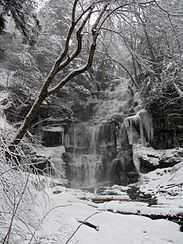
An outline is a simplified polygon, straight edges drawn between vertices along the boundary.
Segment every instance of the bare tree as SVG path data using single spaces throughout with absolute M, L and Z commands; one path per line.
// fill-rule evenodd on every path
M 75 0 L 73 3 L 71 20 L 71 24 L 67 36 L 64 49 L 57 59 L 50 72 L 44 82 L 37 98 L 31 108 L 24 121 L 22 125 L 19 129 L 12 143 L 14 145 L 18 144 L 25 134 L 29 128 L 33 119 L 34 115 L 39 111 L 40 106 L 45 99 L 49 96 L 53 94 L 60 89 L 69 81 L 76 76 L 83 73 L 91 67 L 93 60 L 96 48 L 96 44 L 104 17 L 109 4 L 109 2 L 103 1 L 96 1 L 90 4 L 83 9 L 81 13 L 77 17 L 77 8 L 79 5 L 79 0 Z M 91 16 L 94 12 L 97 16 L 95 21 L 90 30 L 91 40 L 88 56 L 86 63 L 82 66 L 72 71 L 57 83 L 53 87 L 55 76 L 60 73 L 73 61 L 79 56 L 82 50 L 83 44 L 83 31 L 86 30 L 86 25 L 90 22 Z M 74 35 L 77 41 L 76 49 L 70 53 L 70 44 Z
M 100 34 L 105 29 L 107 20 L 113 17 L 118 16 L 122 16 L 122 19 L 128 23 L 130 20 L 129 16 L 134 14 L 134 8 L 131 7 L 136 5 L 140 8 L 148 7 L 155 3 L 155 0 L 150 1 L 146 0 L 142 1 L 136 0 L 129 0 L 123 1 L 117 0 L 99 0 L 91 1 L 87 0 L 83 1 L 77 0 L 73 0 L 72 10 L 71 17 L 71 23 L 66 36 L 65 45 L 62 52 L 58 57 L 53 66 L 47 77 L 44 81 L 41 89 L 36 99 L 18 131 L 11 143 L 15 145 L 19 143 L 30 127 L 33 119 L 36 113 L 38 113 L 40 106 L 45 99 L 51 95 L 55 93 L 61 89 L 71 80 L 75 77 L 87 71 L 92 65 L 94 57 L 96 51 L 97 41 Z M 82 64 L 79 68 L 71 70 L 68 74 L 64 76 L 64 70 L 69 67 L 72 63 L 77 61 L 81 54 L 84 48 L 83 48 L 85 41 L 87 35 L 89 45 L 88 50 L 86 62 Z M 59 75 L 62 77 L 60 81 L 58 81 Z M 76 48 L 73 51 L 73 46 Z

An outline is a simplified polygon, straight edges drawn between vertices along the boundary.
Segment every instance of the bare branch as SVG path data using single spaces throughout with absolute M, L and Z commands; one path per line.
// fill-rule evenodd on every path
M 68 244 L 73 237 L 78 231 L 83 224 L 84 223 L 81 223 L 72 234 L 65 243 L 66 244 Z M 87 221 L 92 217 L 100 213 L 101 212 L 96 212 L 92 214 L 86 218 L 83 222 L 86 222 Z
M 80 74 L 81 74 L 88 70 L 92 65 L 93 60 L 96 48 L 96 43 L 93 42 L 91 45 L 88 59 L 87 63 L 83 67 L 76 69 L 72 71 L 64 78 L 54 87 L 49 90 L 48 92 L 48 96 L 54 93 L 64 86 L 66 83 L 72 79 Z
M 75 0 L 73 4 L 72 15 L 72 23 L 76 22 L 75 21 L 76 10 L 77 4 L 79 0 Z
M 88 20 L 89 20 L 92 13 L 92 8 L 91 8 L 89 13 L 86 16 L 77 32 L 76 31 L 77 46 L 76 50 L 71 54 L 71 56 L 68 55 L 66 60 L 60 64 L 59 68 L 59 72 L 60 71 L 64 68 L 79 55 L 82 49 L 82 31 L 84 28 Z
M 109 54 L 109 60 L 110 60 L 119 65 L 120 67 L 121 65 L 121 68 L 125 70 L 129 76 L 132 82 L 135 86 L 138 90 L 139 89 L 139 85 L 138 84 L 135 80 L 130 72 L 125 66 L 126 65 L 124 65 L 120 62 L 116 60 L 111 57 L 110 56 Z
M 135 3 L 133 2 L 129 2 L 127 3 L 126 3 L 115 8 L 110 11 L 109 14 L 106 15 L 106 16 L 102 22 L 100 26 L 100 28 L 101 28 L 109 17 L 116 12 L 118 11 L 116 10 L 119 10 L 131 5 Z M 147 2 L 140 2 L 137 4 L 142 5 L 146 5 L 154 3 L 154 0 Z
M 174 17 L 182 17 L 183 15 L 183 13 L 179 14 L 170 13 L 168 10 L 163 8 L 157 1 L 158 0 L 154 0 L 155 3 L 159 9 L 160 9 L 168 15 Z
M 176 90 L 180 97 L 183 97 L 183 92 L 178 86 L 175 82 L 173 84 Z
M 57 91 L 65 85 L 65 84 L 76 76 L 83 73 L 89 69 L 92 65 L 96 48 L 96 44 L 97 38 L 99 34 L 100 28 L 99 30 L 98 26 L 108 6 L 108 2 L 107 4 L 105 4 L 98 17 L 93 26 L 91 31 L 92 33 L 92 44 L 91 44 L 88 58 L 87 62 L 84 66 L 79 68 L 72 71 L 64 78 L 54 87 L 52 88 L 48 91 L 48 95 L 55 93 Z

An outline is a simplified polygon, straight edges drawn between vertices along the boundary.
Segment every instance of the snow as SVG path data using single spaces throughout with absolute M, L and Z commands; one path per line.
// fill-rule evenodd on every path
M 29 186 L 29 190 L 34 193 L 32 199 L 28 199 L 29 203 L 25 209 L 28 211 L 25 219 L 34 233 L 34 239 L 31 235 L 25 228 L 16 221 L 16 226 L 18 226 L 26 238 L 14 238 L 10 244 L 14 243 L 27 244 L 67 244 L 65 243 L 73 244 L 77 243 L 82 244 L 117 244 L 121 243 L 130 244 L 167 244 L 171 243 L 178 244 L 183 244 L 183 233 L 179 231 L 179 225 L 167 220 L 154 220 L 140 215 L 140 213 L 154 213 L 159 214 L 166 213 L 171 213 L 169 206 L 161 208 L 158 206 L 154 207 L 150 207 L 145 203 L 114 201 L 101 204 L 97 204 L 93 203 L 89 200 L 80 200 L 83 199 L 91 199 L 97 195 L 76 189 L 71 189 L 61 186 L 61 180 L 54 179 L 42 176 L 38 177 L 32 174 L 28 176 L 30 180 Z M 127 187 L 118 186 L 114 186 L 110 188 L 106 188 L 105 193 L 110 193 L 111 188 L 114 192 L 116 197 L 120 195 L 124 197 Z M 81 225 L 78 221 L 86 221 L 98 227 L 98 231 L 86 225 Z M 138 216 L 127 214 L 120 214 L 116 211 L 122 211 L 130 213 L 139 213 Z M 172 214 L 181 210 L 178 206 L 174 208 Z M 36 184 L 43 185 L 40 188 L 34 187 Z M 12 175 L 14 171 L 11 171 L 11 179 L 13 179 Z M 0 234 L 4 233 L 0 227 Z M 23 204 L 26 205 L 26 198 Z M 24 180 L 27 177 L 25 173 Z M 114 210 L 110 213 L 108 210 Z M 22 216 L 20 210 L 19 215 Z
M 155 194 L 158 199 L 158 205 L 150 206 L 146 203 L 130 201 L 127 193 L 128 187 L 120 186 L 105 187 L 103 193 L 99 191 L 101 195 L 95 193 L 91 193 L 76 189 L 70 189 L 64 186 L 64 180 L 60 178 L 58 179 L 42 176 L 36 176 L 32 174 L 12 170 L 6 174 L 0 175 L 0 212 L 0 218 L 3 213 L 0 225 L 0 239 L 4 238 L 6 231 L 3 225 L 9 226 L 11 215 L 4 214 L 3 211 L 11 211 L 11 200 L 7 206 L 6 194 L 2 193 L 4 190 L 3 182 L 7 183 L 7 187 L 18 195 L 23 189 L 28 176 L 29 182 L 25 197 L 22 202 L 20 208 L 14 221 L 14 230 L 16 234 L 12 234 L 10 244 L 68 244 L 118 244 L 122 243 L 129 244 L 183 244 L 183 235 L 178 224 L 164 219 L 153 220 L 141 215 L 166 215 L 170 216 L 179 215 L 183 216 L 183 162 L 171 167 L 164 169 L 158 169 L 147 174 L 142 175 L 142 185 L 139 186 L 142 192 Z M 55 148 L 37 147 L 37 154 L 45 156 L 55 158 L 60 157 L 64 151 L 64 147 Z M 91 202 L 94 197 L 99 197 L 102 199 L 109 198 L 110 202 L 98 203 L 98 204 Z M 96 226 L 98 231 L 84 224 L 80 224 L 80 221 L 86 221 Z M 0 168 L 1 173 L 8 170 L 8 165 L 2 166 Z M 19 221 L 20 216 L 24 223 Z
M 163 208 L 158 206 L 149 207 L 147 204 L 139 202 L 120 202 L 112 201 L 108 203 L 101 204 L 100 209 L 103 210 L 111 210 L 115 212 L 119 211 L 124 213 L 144 215 L 154 215 L 158 216 L 160 215 L 169 216 L 182 215 L 183 217 L 183 209 L 182 211 L 179 207 L 175 208 L 166 207 L 164 206 Z
M 118 186 L 106 187 L 104 191 L 105 195 L 99 195 L 104 198 L 111 197 L 112 201 L 97 204 L 90 201 L 98 195 L 79 190 L 58 186 L 51 187 L 47 186 L 46 190 L 39 193 L 36 202 L 45 204 L 35 206 L 36 215 L 40 221 L 42 216 L 46 216 L 37 230 L 36 235 L 37 240 L 45 244 L 49 243 L 62 244 L 68 243 L 73 244 L 77 243 L 82 244 L 90 243 L 101 244 L 117 244 L 121 243 L 130 244 L 166 244 L 170 243 L 179 244 L 183 244 L 183 233 L 179 230 L 180 226 L 173 222 L 163 219 L 152 220 L 152 219 L 144 216 L 155 215 L 173 216 L 178 215 L 183 216 L 183 189 L 179 189 L 176 195 L 169 195 L 169 190 L 175 188 L 174 184 L 182 184 L 183 163 L 180 163 L 175 166 L 165 169 L 158 169 L 143 176 L 143 183 L 140 187 L 145 193 L 154 192 L 158 199 L 158 205 L 150 206 L 146 203 L 129 201 L 129 199 L 123 199 L 126 195 L 128 187 Z M 100 228 L 98 231 L 85 225 L 80 225 L 79 221 L 85 221 L 88 216 L 92 216 L 86 221 Z M 168 191 L 161 193 L 160 189 L 168 187 Z M 123 200 L 121 201 L 117 200 L 120 195 Z M 112 191 L 114 195 L 109 195 Z M 46 195 L 46 200 L 44 200 Z
M 36 1 L 38 5 L 36 11 L 37 12 L 39 12 L 46 4 L 49 0 L 36 0 Z
M 111 243 L 115 244 L 124 243 L 132 243 L 136 244 L 141 243 L 168 243 L 170 242 L 181 243 L 181 235 L 171 234 L 167 234 L 168 229 L 170 233 L 172 233 L 172 228 L 175 233 L 177 232 L 177 226 L 171 223 L 170 225 L 165 221 L 158 221 L 157 223 L 147 218 L 135 216 L 124 216 L 117 214 L 106 213 L 102 213 L 95 216 L 93 221 L 97 222 L 99 224 L 100 228 L 99 232 L 89 231 L 84 226 L 75 238 L 75 241 L 79 240 L 79 243 L 104 243 L 106 244 Z
M 5 101 L 8 101 L 9 96 L 8 92 L 2 91 L 0 93 L 0 131 L 5 131 L 7 132 L 8 130 L 12 131 L 13 129 L 13 128 L 7 121 L 3 110 L 8 107 L 9 104 L 8 103 L 5 105 L 3 105 L 4 100 Z M 0 79 L 1 81 L 1 76 Z
M 70 243 L 77 243 L 84 244 L 88 243 L 103 244 L 101 243 L 110 244 L 117 244 L 121 243 L 130 244 L 148 244 L 152 243 L 161 244 L 172 243 L 179 244 L 183 244 L 183 234 L 179 230 L 179 226 L 175 223 L 165 220 L 152 220 L 149 218 L 141 216 L 127 215 L 123 215 L 116 213 L 112 213 L 104 210 L 99 203 L 99 208 L 92 206 L 89 202 L 80 200 L 77 197 L 87 193 L 61 187 L 57 187 L 54 189 L 47 189 L 47 194 L 49 197 L 49 203 L 45 206 L 53 210 L 48 214 L 42 223 L 41 227 L 36 234 L 36 238 L 42 243 L 57 243 L 64 244 L 73 233 L 79 225 L 78 220 L 84 220 L 90 215 L 95 214 L 87 221 L 99 227 L 99 232 L 83 224 L 69 242 Z M 132 208 L 136 207 L 147 208 L 146 204 L 138 203 L 130 203 Z M 115 203 L 118 209 L 120 204 L 122 207 L 129 206 L 129 203 Z M 41 220 L 41 213 L 38 205 L 37 210 L 37 215 L 40 215 Z M 107 206 L 112 204 L 114 208 L 114 201 L 103 205 Z M 61 192 L 57 194 L 52 193 L 56 190 Z M 50 210 L 46 209 L 44 210 L 47 212 Z
M 157 169 L 147 174 L 142 175 L 142 179 L 143 183 L 140 188 L 142 192 L 155 194 L 158 199 L 158 204 L 163 204 L 167 205 L 167 204 L 173 208 L 178 206 L 179 208 L 183 208 L 183 176 L 182 178 L 183 172 L 183 162 L 182 162 L 174 166 L 164 169 Z
M 36 220 L 36 216 L 34 216 L 34 212 L 31 211 L 31 208 L 34 202 L 34 199 L 37 193 L 35 189 L 29 181 L 29 176 L 19 169 L 15 170 L 11 170 L 11 166 L 5 165 L 1 157 L 0 164 L 0 244 L 5 236 L 10 225 L 13 214 L 13 210 L 15 215 L 13 219 L 13 223 L 11 235 L 11 242 L 8 243 L 12 244 L 21 243 L 16 241 L 25 239 L 25 236 L 29 236 L 34 229 L 34 225 Z M 16 211 L 16 206 L 18 207 Z
M 65 151 L 65 147 L 61 145 L 62 146 L 50 147 L 45 147 L 41 145 L 36 145 L 34 148 L 35 152 L 36 150 L 37 155 L 38 155 L 46 157 L 57 157 L 55 156 L 61 157 L 62 155 Z

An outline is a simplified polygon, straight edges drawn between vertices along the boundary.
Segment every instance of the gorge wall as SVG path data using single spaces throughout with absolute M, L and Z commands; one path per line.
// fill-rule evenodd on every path
M 84 116 L 84 120 L 74 120 L 69 116 L 63 117 L 66 113 L 61 109 L 56 118 L 52 117 L 51 108 L 47 111 L 46 107 L 40 112 L 40 118 L 44 118 L 45 110 L 47 115 L 51 116 L 47 119 L 34 130 L 31 131 L 37 136 L 41 136 L 41 138 L 44 149 L 37 150 L 42 156 L 47 155 L 50 161 L 54 161 L 54 166 L 57 170 L 64 172 L 55 174 L 66 177 L 70 183 L 70 186 L 80 188 L 93 188 L 101 185 L 120 184 L 125 185 L 131 183 L 137 182 L 141 172 L 146 172 L 150 164 L 146 159 L 142 158 L 141 151 L 142 147 L 152 146 L 158 138 L 158 133 L 157 126 L 160 126 L 159 120 L 154 118 L 144 109 L 140 109 L 139 104 L 135 103 L 126 83 L 123 80 L 118 87 L 113 91 L 109 91 L 106 97 L 103 101 L 97 100 L 95 107 L 92 103 L 93 111 L 92 116 Z M 10 100 L 8 96 L 4 98 L 1 93 L 2 103 L 6 112 L 9 111 L 6 106 Z M 91 115 L 91 110 L 89 105 L 88 111 L 83 111 Z M 65 148 L 59 153 L 60 144 Z M 3 121 L 6 121 L 4 114 L 1 117 Z M 79 115 L 83 112 L 79 109 Z M 167 142 L 166 137 L 164 142 Z

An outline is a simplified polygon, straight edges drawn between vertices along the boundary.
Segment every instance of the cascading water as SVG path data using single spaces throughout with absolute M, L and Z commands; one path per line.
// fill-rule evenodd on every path
M 71 165 L 72 169 L 71 170 L 71 185 L 72 187 L 81 188 L 90 188 L 94 187 L 97 183 L 97 176 L 96 176 L 99 169 L 100 169 L 101 161 L 96 158 L 96 155 L 88 154 L 82 154 L 84 155 L 80 155 L 74 156 L 73 161 L 73 162 Z
M 97 131 L 98 133 L 97 127 L 92 127 L 85 125 L 84 123 L 74 126 L 73 131 L 73 148 L 72 161 L 70 164 L 70 178 L 71 186 L 74 187 L 81 187 L 85 188 L 92 187 L 96 185 L 98 180 L 97 175 L 100 170 L 101 166 L 101 159 L 100 155 L 97 154 L 97 148 L 96 144 L 97 138 Z
M 73 147 L 71 155 L 73 156 L 69 163 L 69 176 L 70 182 L 72 187 L 83 188 L 93 188 L 98 185 L 102 184 L 107 181 L 109 182 L 108 176 L 109 170 L 111 163 L 111 159 L 109 145 L 111 146 L 111 141 L 107 141 L 112 138 L 109 135 L 111 131 L 103 131 L 105 126 L 91 126 L 86 123 L 81 123 L 72 126 L 74 127 L 69 131 L 71 145 L 69 147 Z

